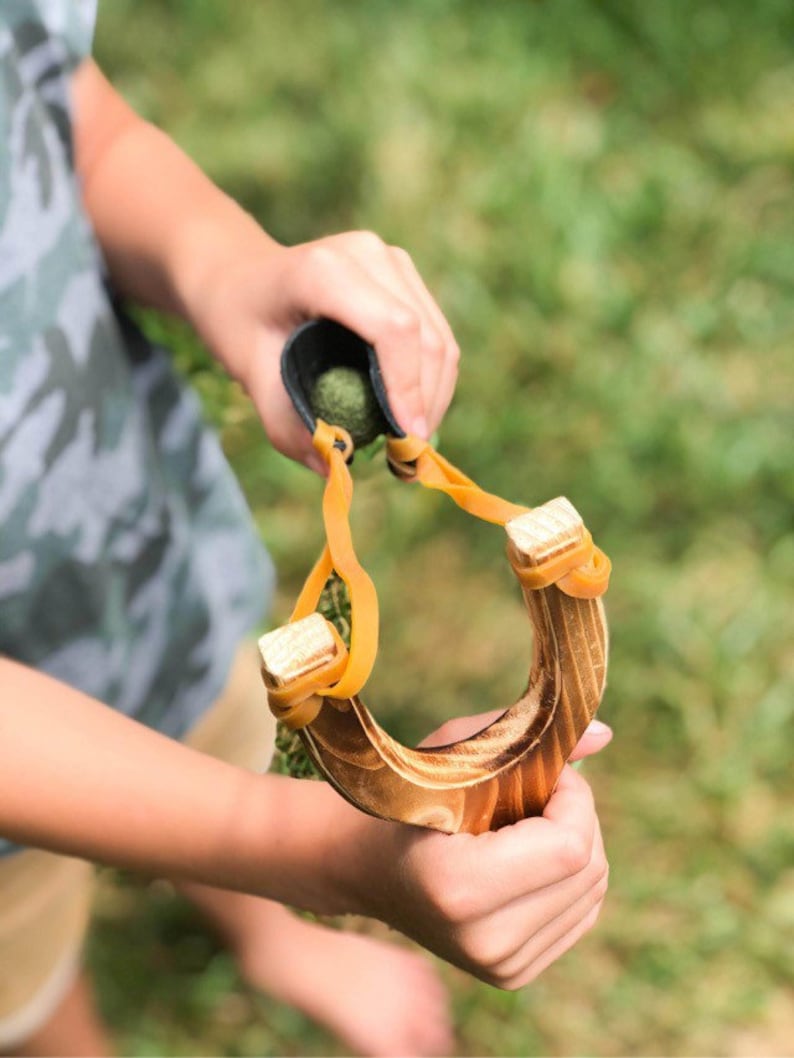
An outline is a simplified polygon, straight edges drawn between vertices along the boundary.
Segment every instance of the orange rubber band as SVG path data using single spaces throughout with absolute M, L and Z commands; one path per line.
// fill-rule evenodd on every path
M 504 525 L 508 520 L 530 511 L 527 507 L 511 503 L 483 490 L 457 468 L 438 453 L 428 442 L 413 436 L 401 438 L 389 438 L 387 444 L 387 458 L 398 475 L 408 481 L 417 480 L 426 487 L 444 492 L 459 506 L 474 516 L 494 524 Z
M 553 584 L 570 596 L 580 598 L 596 598 L 607 590 L 611 569 L 611 562 L 603 551 L 595 546 L 588 530 L 584 529 L 583 539 L 579 544 L 560 554 L 551 557 L 537 566 L 520 565 L 511 561 L 517 577 L 523 587 L 533 590 L 541 590 Z
M 605 593 L 608 588 L 611 572 L 611 562 L 607 555 L 601 549 L 594 545 L 590 561 L 575 568 L 556 582 L 557 588 L 573 598 L 590 599 L 597 598 Z
M 349 514 L 354 486 L 345 460 L 353 446 L 347 431 L 333 427 L 318 419 L 313 441 L 314 447 L 328 464 L 329 472 L 323 498 L 323 515 L 327 544 L 306 581 L 290 619 L 296 621 L 315 611 L 323 588 L 332 571 L 336 570 L 348 589 L 351 609 L 351 641 L 345 669 L 336 682 L 317 689 L 316 694 L 341 698 L 350 698 L 357 694 L 365 684 L 373 667 L 378 648 L 378 601 L 374 584 L 356 557 L 349 522 Z M 343 444 L 342 450 L 336 445 L 338 441 Z
M 323 516 L 327 543 L 305 583 L 289 621 L 297 621 L 315 611 L 323 588 L 334 569 L 348 588 L 351 611 L 351 637 L 349 653 L 332 627 L 341 648 L 331 663 L 281 688 L 267 691 L 273 713 L 293 728 L 300 728 L 316 719 L 325 697 L 345 699 L 358 695 L 369 677 L 378 651 L 378 601 L 374 584 L 356 558 L 349 521 L 353 485 L 346 460 L 354 448 L 348 432 L 318 419 L 312 444 L 330 468 L 323 497 Z M 456 504 L 474 516 L 499 526 L 531 510 L 484 491 L 421 438 L 409 436 L 387 440 L 387 459 L 399 477 L 446 493 Z M 606 591 L 611 567 L 608 557 L 593 544 L 591 535 L 585 529 L 585 539 L 574 548 L 536 567 L 522 567 L 515 570 L 523 586 L 537 590 L 556 584 L 559 589 L 574 597 L 593 598 Z

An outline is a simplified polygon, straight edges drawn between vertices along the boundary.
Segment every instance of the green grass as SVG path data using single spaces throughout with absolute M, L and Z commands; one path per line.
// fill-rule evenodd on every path
M 369 227 L 410 250 L 457 333 L 464 355 L 457 397 L 442 429 L 440 448 L 485 487 L 530 505 L 563 493 L 574 502 L 615 565 L 608 603 L 612 640 L 610 682 L 602 714 L 617 730 L 613 746 L 586 767 L 598 799 L 612 867 L 609 903 L 598 929 L 528 990 L 506 996 L 451 972 L 461 1055 L 753 1055 L 789 1053 L 794 1039 L 794 828 L 791 767 L 794 704 L 794 413 L 794 8 L 785 0 L 645 4 L 610 0 L 488 4 L 450 0 L 236 4 L 120 0 L 102 7 L 96 55 L 131 101 L 165 128 L 278 238 L 291 243 L 349 227 Z M 369 699 L 390 730 L 408 742 L 455 712 L 507 704 L 519 691 L 527 666 L 526 626 L 497 530 L 475 525 L 442 499 L 410 489 L 368 465 L 356 493 L 356 534 L 381 596 L 383 643 Z M 324 1054 L 335 1045 L 300 1019 L 245 992 L 227 961 L 183 908 L 156 889 L 108 878 L 91 957 L 103 972 L 102 1000 L 130 1054 Z M 274 622 L 283 620 L 320 542 L 318 482 L 271 451 L 241 394 L 221 377 L 183 328 L 156 320 L 206 401 L 282 574 Z

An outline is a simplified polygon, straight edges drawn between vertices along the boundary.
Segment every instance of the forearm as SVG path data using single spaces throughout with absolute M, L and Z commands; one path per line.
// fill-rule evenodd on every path
M 156 875 L 176 877 L 254 893 L 330 914 L 354 909 L 356 902 L 329 849 L 330 834 L 338 840 L 359 824 L 358 814 L 322 784 L 248 773 L 189 749 L 113 711 L 85 695 L 27 667 L 0 658 L 0 833 L 16 841 Z
M 191 318 L 211 260 L 212 269 L 220 268 L 225 254 L 230 263 L 251 244 L 260 254 L 275 244 L 239 205 L 222 192 L 167 135 L 138 116 L 113 89 L 93 62 L 85 62 L 74 77 L 76 163 L 86 209 L 117 289 L 137 302 Z

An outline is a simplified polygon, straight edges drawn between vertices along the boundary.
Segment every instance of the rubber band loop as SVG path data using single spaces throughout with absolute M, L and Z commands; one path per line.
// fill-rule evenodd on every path
M 349 521 L 349 514 L 353 491 L 352 479 L 346 461 L 354 446 L 346 431 L 318 419 L 312 444 L 330 468 L 323 497 L 323 516 L 327 543 L 304 585 L 290 619 L 292 623 L 315 611 L 323 588 L 330 574 L 335 570 L 344 582 L 349 594 L 351 610 L 351 640 L 344 667 L 335 679 L 319 685 L 314 681 L 312 693 L 322 697 L 351 698 L 359 692 L 369 677 L 377 654 L 379 617 L 377 595 L 373 582 L 358 561 L 353 544 Z M 288 690 L 278 689 L 283 701 L 288 698 Z
M 611 564 L 606 554 L 594 545 L 590 532 L 584 528 L 582 541 L 568 550 L 553 556 L 536 566 L 522 565 L 511 556 L 511 563 L 522 587 L 532 590 L 539 590 L 555 585 L 562 591 L 570 596 L 580 598 L 594 598 L 604 593 L 608 586 Z
M 557 588 L 573 598 L 590 599 L 597 598 L 605 593 L 608 588 L 611 572 L 611 562 L 607 555 L 601 549 L 594 545 L 592 555 L 589 562 L 573 569 L 556 583 Z

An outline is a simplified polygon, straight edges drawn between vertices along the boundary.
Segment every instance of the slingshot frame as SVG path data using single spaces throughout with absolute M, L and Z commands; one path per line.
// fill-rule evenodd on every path
M 533 588 L 533 571 L 580 549 L 588 534 L 579 515 L 567 499 L 561 497 L 507 521 L 508 559 L 520 582 L 535 639 L 527 691 L 497 721 L 469 739 L 441 747 L 409 749 L 393 739 L 376 722 L 358 696 L 344 699 L 323 695 L 315 718 L 299 730 L 303 743 L 319 770 L 345 798 L 368 814 L 448 832 L 481 833 L 542 812 L 571 753 L 600 704 L 606 679 L 608 638 L 601 598 L 573 597 L 556 584 Z M 339 665 L 345 648 L 326 619 L 316 613 L 264 635 L 259 643 L 265 686 L 275 693 Z

